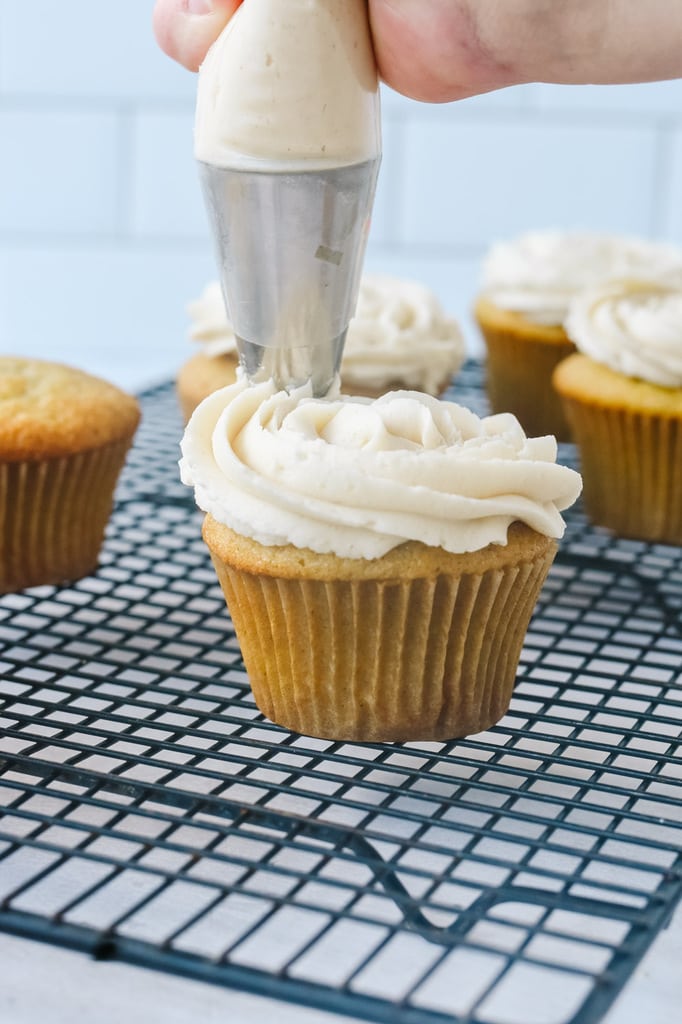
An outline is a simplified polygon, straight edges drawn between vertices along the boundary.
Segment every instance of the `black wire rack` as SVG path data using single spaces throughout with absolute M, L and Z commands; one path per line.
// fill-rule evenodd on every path
M 372 1021 L 406 1024 L 588 1024 L 599 1021 L 671 914 L 682 890 L 682 550 L 616 539 L 588 525 L 579 506 L 567 514 L 568 530 L 528 631 L 511 711 L 489 732 L 451 743 L 359 744 L 323 741 L 289 733 L 265 720 L 255 707 L 227 611 L 200 534 L 200 516 L 176 472 L 181 421 L 170 384 L 143 395 L 144 422 L 122 479 L 98 573 L 71 586 L 35 588 L 0 600 L 0 930 Z M 479 366 L 469 363 L 448 396 L 485 412 Z M 575 458 L 565 445 L 561 461 Z

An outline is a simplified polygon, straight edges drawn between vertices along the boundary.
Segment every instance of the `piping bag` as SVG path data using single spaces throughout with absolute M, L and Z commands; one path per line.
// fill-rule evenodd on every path
M 369 29 L 367 0 L 244 0 L 208 53 L 199 71 L 195 127 L 195 155 L 215 246 L 225 305 L 235 331 L 241 364 L 250 382 L 273 378 L 278 386 L 288 390 L 310 381 L 314 395 L 325 395 L 339 370 L 349 320 L 354 315 L 381 154 L 378 78 Z

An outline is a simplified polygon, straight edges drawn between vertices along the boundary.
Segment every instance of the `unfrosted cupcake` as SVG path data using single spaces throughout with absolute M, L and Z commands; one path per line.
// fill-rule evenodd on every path
M 187 309 L 190 319 L 189 337 L 202 348 L 179 369 L 176 381 L 176 389 L 185 423 L 195 408 L 207 395 L 234 382 L 239 361 L 235 335 L 226 313 L 221 287 L 218 281 L 208 283 L 198 298 L 189 303 Z
M 341 369 L 342 391 L 374 398 L 388 390 L 402 388 L 438 395 L 445 390 L 465 359 L 465 346 L 462 334 L 456 322 L 444 312 L 435 294 L 423 284 L 386 275 L 366 275 L 361 280 L 356 314 L 349 326 Z M 234 332 L 227 317 L 219 284 L 215 282 L 208 285 L 201 297 L 188 307 L 192 320 L 191 337 L 202 344 L 202 352 L 188 361 L 178 374 L 177 389 L 186 421 L 198 403 L 210 393 L 234 381 L 238 358 Z
M 72 368 L 44 361 L 0 355 L 0 594 L 42 584 L 57 584 L 78 579 L 96 568 L 104 531 L 111 510 L 114 488 L 141 416 L 137 401 L 111 384 Z
M 586 509 L 592 520 L 623 536 L 682 545 L 682 274 L 665 280 L 627 279 L 588 290 L 573 302 L 566 323 L 568 332 L 579 350 L 557 368 L 553 377 L 580 453 L 584 481 Z
M 263 714 L 291 730 L 323 737 L 372 741 L 447 739 L 484 730 L 503 716 L 509 704 L 526 627 L 564 527 L 560 512 L 577 498 L 581 479 L 573 470 L 557 465 L 554 438 L 528 439 L 512 415 L 480 419 L 463 407 L 415 392 L 391 392 L 376 400 L 337 395 L 315 400 L 304 390 L 277 393 L 270 382 L 250 387 L 240 382 L 207 398 L 194 413 L 183 438 L 182 476 L 206 514 L 204 532 L 234 624 L 256 701 Z
M 561 404 L 552 386 L 552 373 L 560 361 L 575 351 L 574 343 L 567 335 L 564 324 L 570 302 L 583 289 L 608 279 L 642 271 L 654 275 L 682 265 L 682 253 L 674 247 L 621 236 L 596 233 L 547 231 L 526 233 L 517 239 L 494 244 L 484 262 L 481 291 L 475 306 L 475 316 L 487 346 L 487 388 L 493 412 L 512 411 L 528 432 L 535 434 L 552 433 L 560 440 L 570 440 L 570 432 Z

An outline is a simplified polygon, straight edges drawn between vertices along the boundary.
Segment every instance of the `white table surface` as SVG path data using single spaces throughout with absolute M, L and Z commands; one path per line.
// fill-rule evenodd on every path
M 356 1019 L 307 1008 L 120 963 L 94 961 L 81 954 L 0 933 L 0 1021 L 4 1024 L 141 1024 L 196 1024 L 355 1024 Z M 682 908 L 680 904 L 668 928 L 660 934 L 601 1024 L 679 1024 L 682 1019 Z

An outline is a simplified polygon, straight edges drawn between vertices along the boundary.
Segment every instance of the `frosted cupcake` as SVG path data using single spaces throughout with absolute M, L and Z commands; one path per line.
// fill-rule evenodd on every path
M 682 265 L 682 254 L 676 248 L 620 236 L 596 233 L 551 231 L 527 233 L 514 240 L 493 245 L 484 264 L 481 291 L 475 306 L 475 316 L 487 346 L 487 388 L 493 412 L 512 411 L 528 432 L 535 434 L 552 433 L 560 440 L 570 440 L 570 431 L 560 402 L 551 384 L 552 373 L 560 361 L 576 350 L 565 329 L 564 323 L 571 300 L 584 289 L 609 278 L 622 277 L 640 271 L 652 276 Z
M 188 304 L 187 311 L 190 318 L 189 338 L 200 346 L 200 350 L 181 367 L 176 380 L 176 390 L 185 423 L 195 408 L 207 395 L 234 382 L 239 361 L 235 335 L 226 313 L 221 287 L 218 281 L 208 283 L 199 297 Z
M 479 418 L 461 406 L 415 392 L 391 392 L 376 400 L 337 395 L 313 400 L 304 388 L 291 394 L 276 391 L 270 382 L 250 387 L 240 382 L 207 398 L 195 412 L 185 432 L 181 470 L 206 515 L 203 531 L 234 623 L 256 701 L 264 715 L 292 730 L 321 737 L 375 741 L 452 738 L 484 730 L 500 719 L 508 708 L 525 631 L 564 527 L 560 512 L 575 500 L 581 487 L 579 475 L 557 464 L 554 438 L 528 439 L 512 415 Z
M 366 274 L 362 280 L 355 317 L 350 324 L 341 369 L 342 392 L 376 398 L 388 390 L 403 389 L 415 390 L 435 396 L 442 394 L 464 361 L 466 345 L 457 322 L 446 314 L 433 291 L 420 283 L 391 276 Z
M 136 400 L 107 382 L 73 368 L 36 359 L 0 355 L 0 594 L 42 584 L 59 584 L 77 579 L 95 570 L 105 528 L 110 514 L 115 486 L 141 415 Z
M 342 391 L 374 398 L 388 390 L 402 387 L 438 396 L 445 390 L 466 357 L 464 340 L 458 324 L 444 312 L 435 294 L 422 284 L 389 276 L 368 274 L 362 279 L 356 314 L 349 326 L 341 369 Z M 234 381 L 238 358 L 234 333 L 227 317 L 219 284 L 215 282 L 208 285 L 202 296 L 188 307 L 192 322 L 190 336 L 203 346 L 201 354 L 195 356 L 180 370 L 177 387 L 185 421 L 201 400 L 214 391 Z
M 682 545 L 682 274 L 663 280 L 633 278 L 592 288 L 573 301 L 566 321 L 567 331 L 579 350 L 556 369 L 553 379 L 580 452 L 585 484 L 585 506 L 592 520 L 623 536 Z

